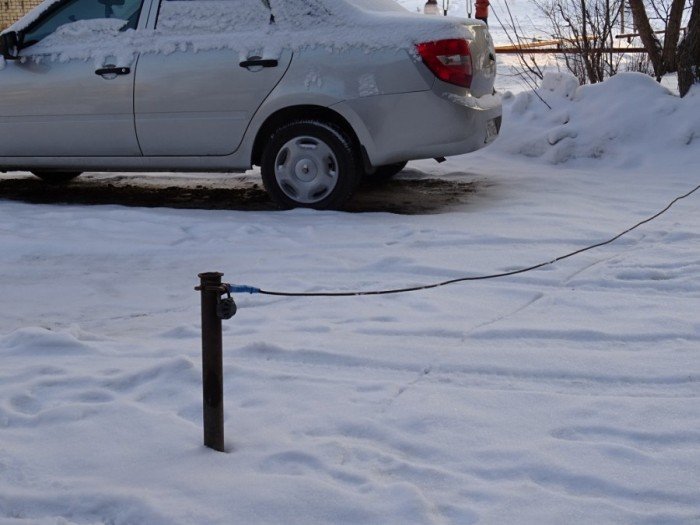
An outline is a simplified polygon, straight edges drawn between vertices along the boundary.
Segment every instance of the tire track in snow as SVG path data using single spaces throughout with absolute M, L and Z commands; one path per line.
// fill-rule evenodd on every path
M 700 448 L 700 432 L 693 431 L 671 432 L 665 431 L 653 432 L 632 430 L 622 427 L 598 425 L 589 425 L 587 426 L 572 426 L 562 427 L 551 431 L 550 435 L 557 439 L 567 441 L 582 441 L 596 443 L 623 443 L 628 446 L 639 449 L 643 448 L 655 450 L 663 447 L 684 448 Z
M 528 308 L 533 305 L 544 297 L 545 297 L 545 293 L 536 293 L 534 297 L 523 305 L 511 311 L 498 316 L 493 319 L 479 324 L 471 328 L 466 334 L 471 334 L 476 331 L 487 326 L 489 326 L 516 315 L 520 313 Z
M 635 397 L 658 398 L 685 398 L 692 399 L 700 397 L 700 376 L 688 373 L 646 376 L 627 374 L 601 374 L 573 372 L 569 370 L 549 370 L 513 368 L 499 366 L 429 365 L 415 363 L 399 366 L 394 363 L 350 356 L 342 356 L 319 351 L 287 351 L 274 346 L 257 344 L 242 348 L 235 355 L 236 367 L 247 374 L 255 372 L 262 375 L 278 374 L 282 369 L 288 378 L 295 378 L 301 381 L 332 381 L 327 374 L 314 375 L 309 369 L 333 370 L 336 380 L 343 381 L 358 376 L 381 380 L 399 381 L 405 385 L 413 385 L 418 382 L 460 388 L 535 392 L 560 395 Z M 408 376 L 414 379 L 401 379 Z

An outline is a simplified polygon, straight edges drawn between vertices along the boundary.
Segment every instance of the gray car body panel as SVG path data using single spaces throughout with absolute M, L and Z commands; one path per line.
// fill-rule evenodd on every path
M 5 138 L 0 146 L 0 169 L 151 171 L 243 171 L 250 168 L 256 136 L 269 117 L 281 110 L 301 106 L 329 107 L 349 123 L 364 148 L 371 166 L 403 161 L 465 153 L 485 146 L 486 121 L 501 116 L 500 104 L 480 104 L 471 91 L 439 82 L 418 57 L 406 50 L 384 49 L 368 53 L 359 46 L 333 51 L 317 48 L 283 52 L 278 67 L 255 72 L 238 66 L 236 54 L 218 50 L 197 53 L 177 52 L 167 56 L 143 53 L 135 59 L 132 74 L 108 81 L 94 74 L 94 63 L 47 63 L 59 73 L 54 92 L 30 90 L 20 94 L 23 81 L 31 85 L 35 74 L 16 75 L 23 65 L 17 61 L 0 71 L 0 124 Z M 473 93 L 490 97 L 494 79 L 493 46 L 482 23 L 469 21 L 475 37 L 472 47 L 474 66 Z M 75 88 L 85 93 L 73 117 L 51 114 L 41 106 L 74 94 Z M 145 0 L 138 30 L 151 31 L 156 25 L 159 0 Z M 35 107 L 25 123 L 8 106 L 19 99 L 25 107 Z M 98 92 L 90 93 L 91 86 L 105 87 L 120 94 L 108 102 L 102 101 Z M 462 104 L 460 98 L 472 98 L 474 103 Z
M 230 155 L 238 149 L 250 121 L 263 101 L 283 77 L 291 61 L 292 53 L 286 50 L 278 57 L 279 65 L 273 68 L 261 68 L 255 71 L 240 67 L 240 53 L 227 49 L 187 53 L 174 53 L 167 55 L 145 53 L 140 56 L 135 81 L 135 103 L 134 107 L 136 134 L 144 156 L 165 156 L 180 155 L 193 156 Z
M 501 104 L 481 104 L 477 98 L 470 106 L 454 101 L 446 96 L 439 97 L 432 91 L 382 95 L 381 105 L 371 99 L 355 99 L 341 102 L 331 107 L 357 126 L 363 126 L 369 139 L 363 142 L 372 165 L 377 166 L 406 161 L 462 154 L 477 150 L 487 144 L 487 121 L 501 117 Z
M 38 151 L 44 157 L 69 157 L 80 147 L 88 156 L 137 156 L 141 154 L 134 131 L 133 116 L 133 74 L 106 79 L 95 74 L 96 69 L 116 62 L 116 57 L 104 56 L 98 65 L 92 61 L 74 60 L 65 61 L 54 60 L 48 55 L 32 53 L 31 48 L 24 54 L 25 60 L 7 61 L 0 73 L 0 144 L 0 165 L 14 163 L 31 168 Z M 139 26 L 146 26 L 152 0 L 146 0 L 139 18 Z M 135 69 L 136 61 L 128 64 L 118 64 Z M 58 159 L 54 162 L 60 164 L 62 160 Z M 15 162 L 9 159 L 16 156 Z
M 4 156 L 30 157 L 38 154 L 44 156 L 67 156 L 79 149 L 86 155 L 117 156 L 132 156 L 141 154 L 134 131 L 133 116 L 133 76 L 127 74 L 108 81 L 94 74 L 96 65 L 79 60 L 64 62 L 46 60 L 38 63 L 30 60 L 23 63 L 16 61 L 8 63 L 0 73 L 0 82 L 2 93 L 0 97 L 0 131 L 2 138 L 0 149 Z M 27 159 L 27 165 L 31 165 L 31 159 Z

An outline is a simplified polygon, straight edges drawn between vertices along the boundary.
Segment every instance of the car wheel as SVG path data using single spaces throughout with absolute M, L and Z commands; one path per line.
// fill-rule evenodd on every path
M 272 200 L 280 207 L 286 209 L 297 207 L 304 207 L 318 209 L 337 209 L 342 207 L 351 196 L 362 176 L 358 156 L 352 145 L 352 140 L 345 131 L 334 125 L 318 121 L 305 120 L 292 122 L 278 129 L 271 137 L 264 149 L 261 162 L 261 172 L 264 185 Z
M 374 173 L 365 175 L 366 180 L 377 182 L 385 182 L 390 180 L 396 175 L 402 171 L 406 166 L 408 162 L 400 162 L 398 163 L 390 164 L 377 167 Z
M 55 184 L 64 184 L 70 181 L 79 176 L 83 172 L 67 171 L 58 172 L 42 171 L 33 171 L 32 173 L 36 176 L 48 183 Z

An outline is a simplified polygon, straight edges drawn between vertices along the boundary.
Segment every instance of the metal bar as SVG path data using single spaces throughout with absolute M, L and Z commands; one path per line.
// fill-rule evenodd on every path
M 531 54 L 581 54 L 583 51 L 572 49 L 566 49 L 550 48 L 552 49 L 537 48 L 527 49 L 529 48 L 513 49 L 500 49 L 496 48 L 496 54 L 522 54 L 526 55 Z M 618 54 L 633 53 L 646 53 L 646 48 L 605 48 L 597 48 L 588 50 L 587 53 L 614 53 Z
M 624 33 L 614 36 L 618 39 L 631 38 L 638 37 L 641 35 L 638 33 L 626 33 L 622 32 Z M 666 33 L 666 29 L 662 30 L 651 31 L 655 34 L 662 34 Z M 681 31 L 686 31 L 688 27 L 683 27 L 685 28 L 680 28 Z
M 222 293 L 222 273 L 213 272 L 199 274 L 200 284 L 197 288 L 201 293 L 202 351 L 203 403 L 203 420 L 204 442 L 205 446 L 221 452 L 225 452 L 224 443 L 223 371 L 222 342 L 222 322 L 217 313 L 217 305 Z

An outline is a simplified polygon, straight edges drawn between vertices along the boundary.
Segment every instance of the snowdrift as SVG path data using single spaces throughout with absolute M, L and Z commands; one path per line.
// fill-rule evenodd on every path
M 578 159 L 596 159 L 601 164 L 632 167 L 644 162 L 667 162 L 688 155 L 700 155 L 700 89 L 696 88 L 682 99 L 671 93 L 648 76 L 636 73 L 621 73 L 600 84 L 580 86 L 576 78 L 568 73 L 546 74 L 537 92 L 506 93 L 503 98 L 504 110 L 504 126 L 500 137 L 492 147 L 513 154 L 539 158 L 548 163 L 559 164 Z

